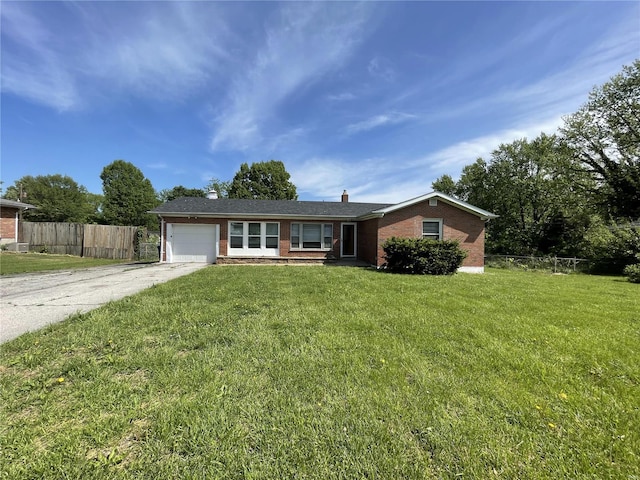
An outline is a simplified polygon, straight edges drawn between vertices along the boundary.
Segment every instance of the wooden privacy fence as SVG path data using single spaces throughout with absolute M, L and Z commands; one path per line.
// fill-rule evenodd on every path
M 133 259 L 135 255 L 135 246 L 138 227 L 132 226 L 120 226 L 66 223 L 42 222 L 22 222 L 20 232 L 20 242 L 29 244 L 29 251 L 44 252 L 58 254 L 66 254 L 86 257 L 116 259 Z

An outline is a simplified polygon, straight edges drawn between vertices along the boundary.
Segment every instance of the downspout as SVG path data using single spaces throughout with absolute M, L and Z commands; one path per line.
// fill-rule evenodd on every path
M 15 239 L 14 240 L 16 243 L 19 242 L 19 237 L 18 239 L 19 233 L 19 210 L 16 210 L 15 217 L 15 230 L 14 235 Z

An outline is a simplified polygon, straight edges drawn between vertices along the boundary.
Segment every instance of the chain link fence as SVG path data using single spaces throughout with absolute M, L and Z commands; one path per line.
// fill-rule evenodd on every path
M 489 267 L 524 270 L 536 270 L 549 271 L 555 273 L 572 273 L 576 272 L 589 273 L 590 261 L 587 259 L 568 257 L 544 256 L 545 257 L 527 256 L 499 255 L 485 255 L 485 266 Z
M 145 261 L 150 262 L 159 261 L 160 257 L 159 252 L 160 248 L 158 244 L 154 242 L 141 242 L 138 246 L 137 256 L 136 260 L 141 261 Z

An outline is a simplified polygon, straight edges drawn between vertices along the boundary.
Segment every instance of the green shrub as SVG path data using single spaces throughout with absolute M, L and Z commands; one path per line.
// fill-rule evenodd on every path
M 607 224 L 599 219 L 594 219 L 585 239 L 586 243 L 584 249 L 583 255 L 591 260 L 590 267 L 591 273 L 602 274 L 622 274 L 625 266 L 634 263 L 636 255 L 640 253 L 640 228 L 632 224 Z
M 628 281 L 634 283 L 640 283 L 640 263 L 626 266 L 624 270 L 624 273 Z
M 391 272 L 401 273 L 441 275 L 454 274 L 468 254 L 459 247 L 459 242 L 452 240 L 440 240 L 400 238 L 392 237 L 383 244 L 386 262 L 382 267 Z
M 640 283 L 640 264 L 636 264 L 632 265 L 629 265 L 624 269 L 624 273 L 627 277 L 628 281 L 632 282 L 633 283 Z

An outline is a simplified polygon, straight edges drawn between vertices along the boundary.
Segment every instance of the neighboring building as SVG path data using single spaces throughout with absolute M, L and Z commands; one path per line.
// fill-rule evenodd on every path
M 34 206 L 26 203 L 4 199 L 0 198 L 0 244 L 14 243 L 18 242 L 20 216 L 20 212 L 28 209 L 37 208 Z
M 172 262 L 245 263 L 260 262 L 278 263 L 323 262 L 342 260 L 358 260 L 377 267 L 384 264 L 383 242 L 392 237 L 423 237 L 437 239 L 456 239 L 468 254 L 460 271 L 479 272 L 484 271 L 484 245 L 485 223 L 496 215 L 439 192 L 434 192 L 396 204 L 351 203 L 345 190 L 340 202 L 198 198 L 183 197 L 163 204 L 150 212 L 159 215 L 161 222 L 161 261 Z

